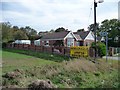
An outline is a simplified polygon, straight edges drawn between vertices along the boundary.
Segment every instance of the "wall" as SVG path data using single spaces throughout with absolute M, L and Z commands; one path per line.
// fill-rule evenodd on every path
M 25 44 L 9 44 L 8 43 L 7 48 L 19 49 L 24 50 L 28 50 L 41 52 L 45 52 L 57 54 L 62 55 L 70 56 L 70 48 L 66 47 L 50 47 L 40 46 Z M 89 54 L 89 56 L 92 57 L 94 57 L 94 49 L 93 48 L 89 48 L 89 52 L 88 50 Z
M 92 40 L 85 40 L 83 44 L 85 46 L 89 46 L 93 43 L 91 42 L 95 42 Z
M 66 47 L 52 47 L 44 46 L 40 46 L 25 44 L 9 44 L 8 43 L 7 48 L 11 48 L 24 50 L 28 50 L 41 52 L 45 52 L 58 54 L 63 55 L 67 55 L 68 56 L 70 52 L 70 48 Z

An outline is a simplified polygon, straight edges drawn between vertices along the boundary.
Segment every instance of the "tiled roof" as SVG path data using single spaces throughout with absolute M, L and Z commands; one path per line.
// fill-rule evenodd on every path
M 104 37 L 98 36 L 97 35 L 97 40 L 100 41 L 104 41 L 105 40 Z
M 63 32 L 58 32 L 50 33 L 45 35 L 40 39 L 44 39 L 42 40 L 47 39 L 64 39 L 65 37 L 70 31 L 61 31 Z
M 78 40 L 82 40 L 80 36 L 78 34 L 74 34 L 77 39 Z
M 77 34 L 84 40 L 86 38 L 90 31 L 79 31 L 81 32 L 76 32 L 73 34 Z

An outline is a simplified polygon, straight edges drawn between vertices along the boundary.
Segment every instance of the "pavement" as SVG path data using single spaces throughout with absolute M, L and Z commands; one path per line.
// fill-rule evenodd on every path
M 107 58 L 111 60 L 120 60 L 120 57 L 116 56 L 108 56 Z M 103 58 L 106 58 L 106 56 L 103 56 Z

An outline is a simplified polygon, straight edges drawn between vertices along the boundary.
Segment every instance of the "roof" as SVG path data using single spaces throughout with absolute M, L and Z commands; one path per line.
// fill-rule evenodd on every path
M 73 34 L 77 34 L 84 40 L 86 38 L 90 31 L 79 31 L 81 32 L 76 32 Z
M 81 38 L 78 34 L 74 34 L 77 39 L 77 40 L 81 40 Z
M 70 31 L 61 31 L 63 32 L 59 32 L 49 33 L 45 35 L 40 39 L 44 39 L 42 40 L 46 39 L 57 39 L 61 40 L 65 38 L 66 36 Z
M 98 36 L 97 35 L 97 40 L 100 41 L 104 41 L 104 37 Z

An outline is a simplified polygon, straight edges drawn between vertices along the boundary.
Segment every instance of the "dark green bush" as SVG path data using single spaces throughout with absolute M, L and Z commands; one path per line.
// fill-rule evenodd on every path
M 97 42 L 96 45 L 98 56 L 100 56 L 101 57 L 106 55 L 106 45 L 105 44 L 101 42 Z M 93 48 L 95 48 L 95 43 L 93 42 L 91 46 Z
M 98 49 L 98 53 L 100 56 L 101 57 L 106 55 L 106 47 L 104 43 L 100 42 L 98 42 L 97 45 Z
M 2 48 L 5 48 L 7 45 L 7 43 L 5 42 L 2 43 Z

